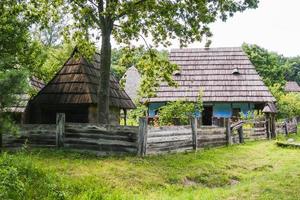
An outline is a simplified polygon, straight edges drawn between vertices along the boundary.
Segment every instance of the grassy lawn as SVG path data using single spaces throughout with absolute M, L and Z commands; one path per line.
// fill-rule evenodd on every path
M 55 150 L 36 150 L 32 152 L 24 152 L 9 155 L 5 154 L 1 155 L 0 168 L 6 158 L 11 161 L 8 163 L 19 171 L 20 180 L 23 181 L 23 194 L 21 190 L 20 199 L 119 199 L 300 199 L 300 149 L 282 148 L 275 145 L 275 141 L 261 141 L 259 142 L 250 142 L 244 145 L 203 150 L 197 152 L 148 157 L 144 158 L 130 157 L 113 157 L 101 158 L 87 155 Z

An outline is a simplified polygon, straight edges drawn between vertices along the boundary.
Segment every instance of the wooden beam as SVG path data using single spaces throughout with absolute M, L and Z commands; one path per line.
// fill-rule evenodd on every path
M 124 115 L 124 126 L 128 125 L 127 124 L 127 110 L 125 109 L 123 109 Z
M 138 143 L 138 155 L 140 156 L 144 156 L 146 154 L 147 140 L 147 118 L 143 117 L 142 116 L 139 120 L 139 126 Z
M 59 149 L 59 147 L 63 147 L 64 143 L 65 127 L 65 113 L 57 113 L 56 116 L 56 145 Z
M 191 120 L 192 137 L 193 144 L 193 148 L 196 152 L 197 150 L 198 143 L 197 140 L 197 119 L 196 117 L 192 117 Z
M 227 145 L 230 145 L 228 146 L 232 145 L 231 131 L 230 118 L 227 118 L 226 121 L 226 135 Z

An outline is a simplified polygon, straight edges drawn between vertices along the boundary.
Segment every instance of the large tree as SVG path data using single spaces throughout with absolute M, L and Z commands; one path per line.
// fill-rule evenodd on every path
M 69 20 L 74 23 L 68 27 L 73 29 L 70 33 L 74 33 L 73 36 L 85 40 L 90 40 L 93 36 L 101 38 L 100 82 L 98 92 L 98 123 L 108 123 L 109 105 L 109 81 L 111 62 L 111 41 L 112 35 L 117 42 L 128 44 L 133 40 L 148 37 L 152 39 L 154 45 L 160 45 L 169 46 L 171 39 L 178 39 L 181 46 L 196 41 L 201 41 L 206 38 L 208 45 L 210 42 L 208 38 L 212 36 L 208 25 L 220 18 L 224 21 L 236 12 L 243 11 L 248 8 L 256 8 L 259 0 L 161 0 L 64 0 L 51 0 L 53 1 L 40 0 L 42 7 L 50 7 L 54 4 L 60 3 L 66 13 L 74 18 Z
M 31 5 L 29 1 L 25 2 L 16 0 L 1 0 L 0 3 L 0 72 L 0 135 L 4 132 L 8 132 L 13 128 L 13 124 L 8 115 L 7 114 L 8 108 L 14 105 L 18 99 L 16 94 L 24 94 L 26 87 L 26 72 L 30 71 L 34 71 L 36 64 L 36 43 L 33 43 L 30 38 L 29 28 L 38 19 L 36 15 L 32 15 Z

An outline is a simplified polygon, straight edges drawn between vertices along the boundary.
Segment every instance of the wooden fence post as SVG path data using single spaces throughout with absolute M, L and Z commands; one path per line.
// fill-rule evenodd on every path
M 266 113 L 266 129 L 267 137 L 270 141 L 271 138 L 270 121 L 269 113 Z
M 228 146 L 232 145 L 231 131 L 231 127 L 230 118 L 228 118 L 225 120 L 226 124 L 225 122 L 226 126 L 226 135 L 227 145 L 230 145 Z
M 239 139 L 239 143 L 244 143 L 243 129 L 243 126 L 242 126 L 238 129 Z
M 197 119 L 196 117 L 192 117 L 191 120 L 192 137 L 193 148 L 196 152 L 197 150 L 197 144 L 198 146 L 197 142 L 198 144 L 197 139 Z
M 285 120 L 284 125 L 285 134 L 288 135 L 288 126 L 286 121 Z
M 3 135 L 4 134 L 0 133 L 0 154 L 2 152 L 3 146 Z
M 139 126 L 138 143 L 138 154 L 139 156 L 143 156 L 146 155 L 147 141 L 147 128 L 148 130 L 147 123 L 147 119 L 145 117 L 141 117 L 139 120 Z
M 65 126 L 65 113 L 57 113 L 56 116 L 56 145 L 59 149 L 59 147 L 63 147 L 64 143 Z

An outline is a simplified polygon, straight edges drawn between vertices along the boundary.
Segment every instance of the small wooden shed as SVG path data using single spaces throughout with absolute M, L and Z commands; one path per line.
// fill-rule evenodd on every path
M 56 113 L 65 113 L 66 117 L 66 122 L 89 123 L 95 123 L 97 119 L 97 92 L 99 84 L 100 65 L 98 53 L 95 55 L 92 63 L 88 61 L 75 49 L 70 57 L 61 69 L 53 78 L 31 101 L 28 107 L 27 123 L 55 123 L 56 117 Z M 119 124 L 120 118 L 120 110 L 132 109 L 136 107 L 130 98 L 120 86 L 116 78 L 111 73 L 110 82 L 110 124 Z

